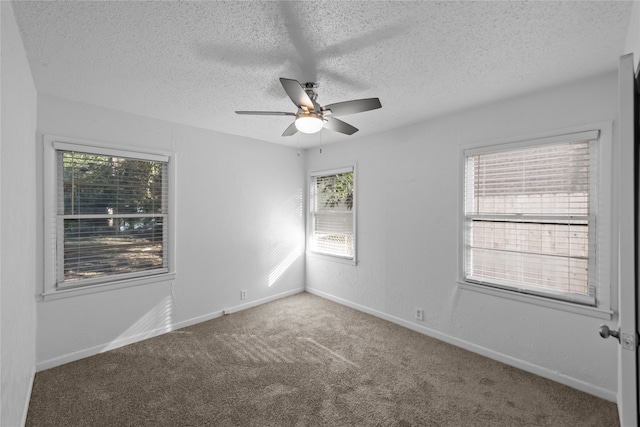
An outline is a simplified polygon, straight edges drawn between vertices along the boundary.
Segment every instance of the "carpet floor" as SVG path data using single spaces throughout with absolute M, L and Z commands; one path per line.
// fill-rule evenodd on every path
M 37 373 L 27 416 L 26 426 L 409 426 L 618 426 L 618 416 L 615 404 L 445 343 L 394 324 L 307 293 L 296 295 L 179 330 Z

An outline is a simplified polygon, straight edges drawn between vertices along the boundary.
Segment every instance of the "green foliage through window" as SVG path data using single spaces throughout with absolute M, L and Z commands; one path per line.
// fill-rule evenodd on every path
M 311 196 L 310 211 L 311 233 L 309 245 L 312 252 L 340 257 L 349 259 L 353 259 L 355 246 L 354 233 L 354 172 L 352 170 L 338 173 L 319 174 L 311 177 L 310 198 Z
M 159 162 L 105 156 L 71 152 L 59 152 L 63 156 L 64 186 L 64 214 L 96 214 L 153 213 L 161 213 L 162 205 L 162 180 L 163 164 Z
M 64 229 L 64 277 L 60 279 L 68 283 L 80 280 L 105 278 L 115 275 L 129 275 L 152 271 L 166 270 L 167 266 L 166 250 L 167 178 L 167 163 L 163 162 L 60 150 L 58 154 L 59 174 L 59 202 L 58 213 Z
M 335 208 L 342 205 L 349 210 L 353 209 L 354 175 L 352 171 L 347 173 L 338 174 L 320 177 L 317 180 L 319 199 L 324 201 L 324 207 Z

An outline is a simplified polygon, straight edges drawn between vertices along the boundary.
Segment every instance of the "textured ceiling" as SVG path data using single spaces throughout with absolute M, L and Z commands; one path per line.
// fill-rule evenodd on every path
M 615 69 L 623 49 L 631 6 L 631 2 L 332 2 L 227 2 L 209 1 L 116 2 L 94 1 L 79 2 L 20 1 L 13 4 L 38 92 L 157 118 L 302 148 L 349 140 L 409 124 L 460 109 L 516 95 Z M 327 130 L 315 135 L 280 136 L 291 121 L 291 117 L 235 115 L 234 110 L 296 111 L 279 84 L 278 77 L 320 82 L 318 102 L 323 105 L 352 99 L 380 97 L 382 109 L 347 116 L 342 119 L 361 130 L 349 137 Z

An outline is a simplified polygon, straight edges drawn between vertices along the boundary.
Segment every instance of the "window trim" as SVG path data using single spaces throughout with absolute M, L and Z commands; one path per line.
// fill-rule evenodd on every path
M 306 235 L 307 239 L 306 250 L 306 254 L 312 257 L 341 263 L 349 265 L 356 265 L 357 263 L 357 171 L 356 163 L 349 164 L 351 165 L 334 167 L 323 169 L 313 170 L 308 173 L 307 188 L 307 231 Z M 354 176 L 353 191 L 353 204 L 352 208 L 353 222 L 353 256 L 349 257 L 316 252 L 311 249 L 312 225 L 311 200 L 309 190 L 313 179 L 318 176 L 323 176 L 344 173 L 353 172 Z
M 121 146 L 106 143 L 52 135 L 43 135 L 43 171 L 44 221 L 43 234 L 44 260 L 43 291 L 41 295 L 45 301 L 58 299 L 153 283 L 173 280 L 176 276 L 175 257 L 175 155 L 172 153 L 144 148 L 139 150 L 131 147 Z M 94 153 L 100 155 L 127 157 L 144 160 L 155 161 L 166 161 L 168 174 L 168 208 L 167 257 L 169 268 L 167 272 L 150 271 L 149 274 L 141 274 L 127 275 L 98 283 L 82 285 L 77 287 L 57 285 L 57 206 L 58 179 L 56 179 L 58 150 L 67 150 Z
M 612 246 L 613 217 L 612 198 L 612 122 L 608 121 L 524 135 L 520 137 L 489 140 L 459 145 L 458 184 L 458 274 L 457 284 L 462 289 L 523 302 L 610 320 L 613 315 L 612 308 L 616 302 L 617 294 L 615 287 L 610 284 L 615 283 L 611 267 L 614 263 L 615 250 Z M 496 285 L 479 283 L 465 278 L 466 250 L 465 177 L 466 160 L 468 156 L 478 154 L 543 144 L 550 144 L 564 142 L 587 136 L 592 136 L 599 130 L 596 177 L 597 181 L 597 208 L 594 216 L 597 223 L 594 246 L 598 250 L 594 261 L 596 267 L 595 278 L 596 296 L 595 306 L 584 305 L 583 300 L 575 302 L 551 298 L 551 294 L 545 296 L 544 291 L 528 293 Z

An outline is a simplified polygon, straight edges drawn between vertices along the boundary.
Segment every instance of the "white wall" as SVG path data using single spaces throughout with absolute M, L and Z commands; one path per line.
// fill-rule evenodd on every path
M 3 1 L 0 5 L 1 23 L 1 124 L 0 177 L 2 201 L 0 211 L 1 225 L 0 238 L 0 367 L 1 387 L 0 426 L 21 426 L 28 404 L 34 370 L 36 317 L 34 296 L 36 240 L 34 225 L 36 221 L 35 190 L 35 172 L 36 91 L 14 15 L 11 3 Z
M 304 177 L 304 161 L 294 149 L 269 143 L 176 124 L 46 96 L 38 95 L 38 139 L 45 133 L 128 146 L 143 151 L 145 147 L 176 152 L 177 177 L 176 236 L 177 276 L 173 282 L 164 282 L 51 301 L 38 301 L 37 366 L 40 370 L 196 322 L 222 315 L 222 310 L 253 304 L 304 290 L 304 219 L 301 212 Z M 248 300 L 240 301 L 240 289 L 248 290 Z M 39 280 L 37 292 L 43 292 Z
M 640 2 L 634 1 L 633 3 L 627 35 L 624 50 L 624 54 L 633 53 L 634 55 L 634 61 L 636 72 L 638 71 L 640 60 Z
M 616 74 L 611 73 L 560 87 L 450 115 L 368 138 L 327 146 L 323 150 L 311 149 L 306 154 L 308 171 L 357 162 L 357 217 L 358 265 L 352 266 L 307 256 L 307 289 L 434 336 L 611 400 L 616 398 L 617 346 L 600 338 L 596 330 L 603 320 L 461 289 L 457 284 L 458 238 L 459 147 L 469 143 L 511 137 L 615 119 L 617 115 Z M 425 319 L 422 323 L 413 319 L 415 307 L 424 307 Z

